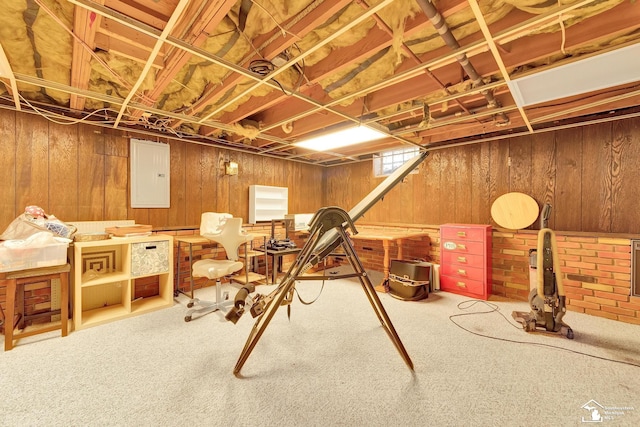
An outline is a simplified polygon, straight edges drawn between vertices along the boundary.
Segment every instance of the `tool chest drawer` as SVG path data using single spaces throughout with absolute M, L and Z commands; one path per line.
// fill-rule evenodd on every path
M 483 281 L 472 280 L 467 278 L 457 278 L 449 276 L 442 276 L 440 279 L 441 290 L 446 287 L 448 291 L 480 299 L 486 299 L 485 294 L 485 285 Z
M 447 239 L 452 239 L 461 242 L 467 241 L 484 242 L 486 235 L 485 226 L 463 225 L 448 225 L 441 227 L 441 236 Z
M 472 253 L 474 252 L 467 253 L 457 252 L 446 250 L 441 255 L 442 259 L 440 263 L 450 265 L 456 265 L 461 267 L 470 266 L 474 267 L 481 268 L 485 260 L 483 256 L 478 254 L 478 252 Z
M 440 227 L 440 248 L 441 264 L 440 271 L 441 281 L 440 286 L 441 290 L 486 300 L 491 292 L 491 225 L 445 224 Z
M 485 275 L 485 270 L 482 268 L 475 268 L 467 266 L 458 266 L 454 265 L 446 269 L 446 275 L 452 277 L 456 279 L 468 279 L 480 281 L 484 281 Z

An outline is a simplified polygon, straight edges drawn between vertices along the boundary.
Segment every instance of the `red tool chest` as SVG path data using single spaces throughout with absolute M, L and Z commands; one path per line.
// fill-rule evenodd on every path
M 440 290 L 451 292 L 483 300 L 487 300 L 491 292 L 491 225 L 445 224 L 440 227 Z

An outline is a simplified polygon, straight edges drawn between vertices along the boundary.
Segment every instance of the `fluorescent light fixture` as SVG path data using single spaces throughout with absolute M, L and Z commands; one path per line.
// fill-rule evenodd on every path
M 536 104 L 629 83 L 640 80 L 640 43 L 593 56 L 564 65 L 520 78 L 513 79 L 508 85 L 518 107 L 524 107 Z
M 390 136 L 382 132 L 369 127 L 359 125 L 341 129 L 336 131 L 324 134 L 294 143 L 293 145 L 299 147 L 317 151 L 326 151 L 384 138 Z

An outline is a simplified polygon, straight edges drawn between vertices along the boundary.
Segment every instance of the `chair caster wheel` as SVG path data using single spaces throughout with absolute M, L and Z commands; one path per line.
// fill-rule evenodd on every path
M 185 315 L 184 321 L 186 322 L 190 322 L 192 320 L 192 316 L 190 315 L 186 316 Z
M 567 332 L 567 338 L 570 339 L 574 339 L 574 334 L 572 329 L 570 327 Z
M 189 302 L 187 305 L 187 308 L 190 308 L 194 306 L 194 303 L 193 302 Z

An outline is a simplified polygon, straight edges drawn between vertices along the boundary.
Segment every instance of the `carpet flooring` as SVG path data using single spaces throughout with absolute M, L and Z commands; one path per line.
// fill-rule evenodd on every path
M 0 354 L 0 426 L 179 426 L 184 425 L 235 426 L 575 426 L 599 419 L 605 425 L 640 426 L 640 327 L 568 311 L 564 320 L 574 329 L 576 339 L 524 332 L 511 318 L 512 310 L 529 311 L 527 303 L 503 301 L 478 302 L 446 292 L 435 292 L 423 301 L 406 302 L 381 293 L 381 299 L 415 366 L 415 373 L 409 370 L 380 325 L 357 279 L 342 279 L 328 282 L 304 281 L 296 286 L 302 298 L 309 301 L 322 292 L 315 304 L 302 305 L 296 298 L 288 320 L 286 308 L 279 309 L 242 369 L 242 379 L 231 373 L 255 320 L 247 314 L 235 325 L 225 321 L 218 312 L 184 323 L 187 298 L 181 295 L 171 308 L 75 332 L 62 339 L 57 331 L 20 340 L 13 350 Z M 214 298 L 214 288 L 198 290 L 198 298 Z M 275 287 L 262 285 L 258 290 L 266 294 Z M 372 271 L 374 284 L 380 275 Z

